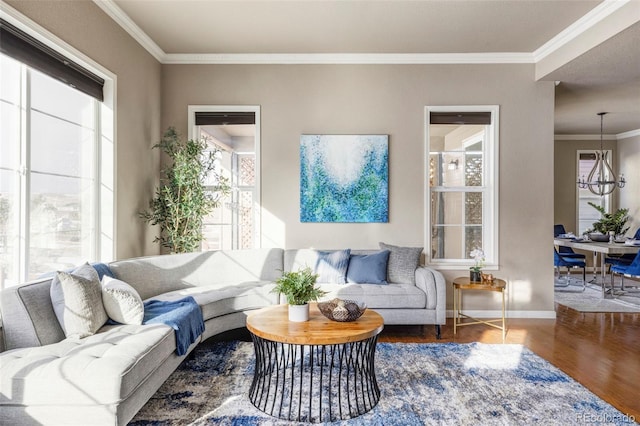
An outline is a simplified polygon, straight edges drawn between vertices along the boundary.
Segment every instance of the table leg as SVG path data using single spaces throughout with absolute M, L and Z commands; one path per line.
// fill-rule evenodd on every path
M 502 340 L 504 344 L 506 334 L 505 313 L 505 293 L 504 289 L 501 291 L 502 295 Z
M 458 316 L 457 309 L 457 296 L 458 290 L 457 290 L 454 285 L 453 294 L 453 316 L 454 334 L 455 336 L 457 329 L 457 314 Z
M 375 373 L 375 352 L 377 336 L 359 341 L 330 345 L 298 345 L 271 341 L 252 334 L 255 353 L 254 377 L 249 392 L 249 400 L 258 409 L 269 415 L 285 420 L 308 423 L 333 422 L 357 417 L 373 409 L 379 401 L 380 393 Z

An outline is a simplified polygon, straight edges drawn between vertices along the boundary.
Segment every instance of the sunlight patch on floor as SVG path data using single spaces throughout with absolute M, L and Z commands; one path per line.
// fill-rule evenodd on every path
M 464 365 L 465 369 L 482 369 L 505 370 L 510 370 L 518 368 L 521 358 L 523 347 L 520 345 L 477 345 L 471 352 Z

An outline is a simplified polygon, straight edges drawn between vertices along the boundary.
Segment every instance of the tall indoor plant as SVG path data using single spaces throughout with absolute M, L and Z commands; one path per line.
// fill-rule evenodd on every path
M 147 222 L 160 227 L 160 235 L 155 237 L 154 242 L 158 242 L 172 253 L 180 253 L 197 251 L 203 238 L 202 231 L 203 218 L 219 205 L 222 199 L 230 190 L 228 180 L 221 175 L 215 166 L 215 162 L 219 149 L 203 140 L 193 140 L 181 141 L 174 127 L 169 127 L 160 142 L 152 147 L 160 149 L 169 159 L 167 165 L 161 169 L 161 182 L 149 204 L 149 209 L 140 213 L 140 217 Z M 205 181 L 217 182 L 212 190 L 206 190 Z
M 318 277 L 308 266 L 298 271 L 284 272 L 282 276 L 276 281 L 276 285 L 272 292 L 284 294 L 289 305 L 289 321 L 300 322 L 307 321 L 309 317 L 309 301 L 315 301 L 327 293 L 316 286 L 316 281 Z

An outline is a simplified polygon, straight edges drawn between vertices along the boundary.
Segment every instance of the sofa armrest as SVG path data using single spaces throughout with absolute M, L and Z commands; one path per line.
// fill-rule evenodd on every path
M 427 299 L 427 309 L 436 309 L 436 314 L 437 324 L 446 324 L 446 282 L 443 275 L 440 272 L 428 267 L 421 266 L 417 268 L 415 272 L 416 286 L 426 293 Z

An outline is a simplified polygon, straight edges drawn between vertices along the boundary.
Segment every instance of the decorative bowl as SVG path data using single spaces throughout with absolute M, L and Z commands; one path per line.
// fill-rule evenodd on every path
M 597 233 L 591 233 L 587 235 L 589 235 L 589 239 L 596 242 L 608 242 L 609 240 L 609 236 L 605 234 Z
M 317 305 L 321 313 L 330 320 L 341 322 L 349 322 L 354 321 L 360 317 L 366 310 L 366 305 L 352 300 L 344 300 L 337 298 L 335 298 L 329 301 L 319 302 Z

